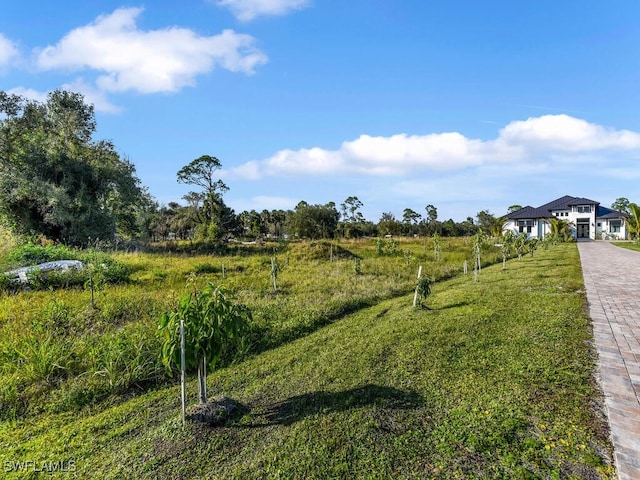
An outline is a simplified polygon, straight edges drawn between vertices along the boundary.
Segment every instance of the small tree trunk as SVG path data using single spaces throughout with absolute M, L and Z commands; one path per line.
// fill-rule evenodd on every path
M 274 293 L 277 292 L 276 276 L 277 276 L 275 263 L 275 259 L 273 256 L 271 259 L 271 264 L 272 268 L 271 272 L 273 284 Z
M 186 419 L 185 415 L 186 409 L 186 373 L 185 342 L 184 319 L 180 319 L 180 339 L 181 355 L 181 393 L 182 415 L 182 419 L 183 427 L 186 423 Z
M 207 403 L 206 377 L 206 365 L 205 356 L 200 356 L 198 363 L 198 372 L 199 394 L 199 402 L 202 404 Z
M 418 286 L 417 284 L 414 292 L 413 307 L 415 308 L 417 303 L 418 291 Z M 423 266 L 419 266 L 419 268 L 417 277 L 418 281 L 421 277 L 422 267 Z

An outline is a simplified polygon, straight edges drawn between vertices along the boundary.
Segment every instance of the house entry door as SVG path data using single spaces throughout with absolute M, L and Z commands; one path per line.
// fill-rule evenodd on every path
M 590 238 L 589 231 L 589 224 L 579 224 L 581 223 L 577 224 L 577 238 Z

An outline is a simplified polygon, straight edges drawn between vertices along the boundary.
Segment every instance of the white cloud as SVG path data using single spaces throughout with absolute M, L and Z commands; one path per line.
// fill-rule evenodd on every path
M 48 92 L 44 92 L 29 88 L 20 86 L 7 90 L 7 93 L 21 96 L 31 100 L 36 101 L 41 103 L 46 102 L 47 98 Z
M 255 208 L 265 209 L 269 210 L 278 209 L 284 209 L 282 210 L 292 209 L 299 203 L 299 199 L 295 199 L 291 198 L 274 196 L 257 196 L 253 198 L 254 205 L 260 206 Z
M 640 133 L 608 128 L 566 115 L 546 115 L 521 121 L 512 122 L 500 130 L 497 138 L 490 140 L 470 139 L 458 132 L 418 135 L 399 134 L 387 137 L 363 135 L 354 140 L 344 142 L 338 150 L 328 150 L 317 147 L 297 150 L 281 150 L 268 159 L 259 162 L 253 161 L 233 169 L 228 173 L 237 178 L 257 179 L 267 176 L 292 175 L 330 175 L 355 173 L 374 176 L 399 176 L 427 171 L 449 171 L 481 166 L 534 165 L 538 168 L 543 165 L 552 165 L 560 167 L 572 164 L 602 164 L 622 152 L 637 158 L 640 154 Z
M 309 4 L 309 0 L 220 0 L 216 3 L 220 6 L 229 8 L 236 17 L 242 21 L 250 21 L 257 17 L 262 16 L 284 15 L 292 11 L 304 8 Z
M 92 104 L 94 105 L 95 111 L 107 113 L 118 113 L 122 112 L 122 107 L 112 104 L 107 98 L 104 92 L 87 83 L 81 77 L 70 83 L 62 85 L 61 89 L 81 93 L 85 99 L 85 103 Z
M 65 69 L 75 71 L 90 69 L 103 72 L 96 81 L 100 89 L 111 92 L 136 91 L 143 93 L 172 92 L 195 84 L 196 77 L 219 67 L 230 71 L 251 74 L 256 67 L 267 62 L 267 56 L 254 47 L 254 37 L 228 30 L 214 36 L 201 36 L 186 28 L 174 27 L 158 30 L 142 31 L 136 25 L 136 19 L 142 13 L 142 8 L 121 8 L 108 15 L 99 16 L 93 23 L 72 30 L 54 46 L 48 46 L 37 53 L 37 66 L 43 70 Z
M 19 53 L 18 49 L 14 43 L 7 38 L 0 32 L 0 68 L 10 65 L 14 60 L 18 57 Z
M 626 130 L 617 131 L 563 114 L 559 115 L 547 115 L 535 118 L 530 118 L 525 121 L 514 121 L 501 130 L 500 137 L 510 144 L 518 144 L 538 149 L 552 149 L 567 152 L 574 152 L 598 150 L 611 148 L 636 149 L 640 147 L 640 137 L 637 133 Z
M 103 92 L 99 91 L 94 87 L 85 83 L 82 79 L 78 79 L 71 83 L 62 85 L 60 89 L 81 93 L 84 97 L 86 103 L 93 104 L 96 111 L 108 113 L 117 113 L 121 112 L 121 108 L 109 102 Z M 48 91 L 43 92 L 33 89 L 20 86 L 7 90 L 8 93 L 22 96 L 28 99 L 43 103 L 47 101 Z
M 247 180 L 258 180 L 263 176 L 261 172 L 259 162 L 254 161 L 250 161 L 231 170 L 221 170 L 220 175 L 223 178 L 239 178 Z

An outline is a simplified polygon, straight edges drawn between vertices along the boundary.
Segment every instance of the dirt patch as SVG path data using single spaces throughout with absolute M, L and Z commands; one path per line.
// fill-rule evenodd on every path
M 225 396 L 215 398 L 211 401 L 203 404 L 199 404 L 189 407 L 186 412 L 188 419 L 194 422 L 202 423 L 211 426 L 218 426 L 223 425 L 232 414 L 239 406 L 238 402 Z

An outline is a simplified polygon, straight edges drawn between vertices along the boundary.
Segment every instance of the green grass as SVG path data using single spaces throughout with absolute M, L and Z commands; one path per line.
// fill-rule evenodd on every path
M 613 245 L 631 250 L 640 251 L 640 244 L 635 242 L 612 242 Z
M 208 375 L 209 393 L 230 395 L 244 407 L 222 427 L 212 428 L 190 424 L 183 430 L 179 418 L 179 387 L 162 385 L 114 396 L 73 411 L 37 412 L 0 425 L 0 463 L 22 461 L 72 461 L 78 478 L 405 478 L 614 478 L 607 427 L 601 409 L 602 399 L 593 380 L 594 358 L 576 245 L 561 245 L 508 263 L 505 271 L 498 265 L 484 268 L 477 283 L 470 274 L 435 283 L 426 303 L 431 310 L 411 308 L 412 295 L 390 289 L 367 306 L 310 331 Z M 155 278 L 156 260 L 141 256 L 140 281 L 147 286 L 171 282 L 176 270 L 193 270 L 184 263 L 204 264 L 203 258 L 177 260 L 165 278 Z M 310 283 L 297 290 L 284 274 L 294 268 L 292 257 L 280 275 L 285 293 L 294 303 L 307 287 L 324 296 L 323 287 Z M 252 288 L 264 284 L 265 293 L 255 298 L 258 311 L 273 300 L 267 270 Z M 367 266 L 369 252 L 361 252 L 364 276 L 388 267 Z M 324 281 L 336 267 L 340 275 L 347 275 L 347 263 L 320 271 Z M 237 262 L 245 271 L 262 272 L 254 263 Z M 196 384 L 192 379 L 188 386 L 190 400 L 196 401 Z M 125 322 L 121 329 L 138 325 L 143 322 Z M 65 349 L 51 354 L 66 359 Z M 364 298 L 373 293 L 360 286 Z M 72 369 L 73 361 L 68 359 L 65 368 Z M 50 382 L 62 374 L 52 372 Z
M 373 240 L 334 243 L 334 261 L 330 262 L 331 245 L 327 242 L 297 243 L 285 248 L 278 245 L 231 249 L 234 255 L 116 254 L 111 259 L 131 273 L 129 281 L 123 284 L 104 284 L 96 294 L 96 308 L 92 307 L 89 292 L 78 286 L 71 288 L 5 293 L 0 304 L 0 419 L 10 420 L 45 412 L 61 412 L 99 403 L 113 396 L 131 395 L 169 381 L 159 360 L 160 345 L 155 333 L 162 313 L 172 307 L 180 296 L 190 275 L 196 275 L 196 283 L 203 287 L 206 282 L 222 283 L 235 292 L 239 300 L 249 305 L 255 315 L 249 335 L 240 351 L 232 351 L 222 362 L 227 364 L 246 355 L 265 351 L 306 335 L 354 311 L 412 291 L 419 263 L 435 278 L 447 278 L 459 272 L 470 248 L 464 239 L 452 239 L 446 246 L 442 260 L 437 262 L 420 252 L 425 247 L 421 241 L 403 242 L 403 249 L 410 253 L 396 256 L 377 256 Z M 4 263 L 19 257 L 61 254 L 59 247 L 38 248 L 22 247 L 6 256 Z M 270 278 L 271 255 L 264 255 L 269 249 L 282 267 L 275 292 Z M 360 258 L 361 274 L 355 274 L 355 258 Z M 488 250 L 485 261 L 495 260 L 495 254 Z M 88 252 L 69 252 L 80 257 Z

